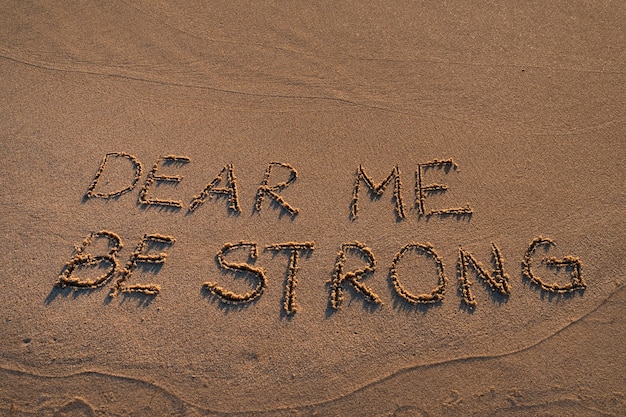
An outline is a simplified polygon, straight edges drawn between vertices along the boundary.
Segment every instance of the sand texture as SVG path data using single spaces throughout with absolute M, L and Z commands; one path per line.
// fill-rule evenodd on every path
M 626 4 L 622 1 L 516 2 L 427 2 L 275 3 L 251 7 L 248 2 L 56 1 L 3 1 L 0 6 L 0 284 L 0 415 L 134 416 L 139 415 L 260 416 L 626 416 L 626 207 Z

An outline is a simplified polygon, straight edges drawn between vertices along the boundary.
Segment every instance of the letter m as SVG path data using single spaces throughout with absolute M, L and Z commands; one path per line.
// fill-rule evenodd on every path
M 395 203 L 395 211 L 398 218 L 403 219 L 405 218 L 405 214 L 404 207 L 401 196 L 401 185 L 400 172 L 398 166 L 394 166 L 389 175 L 381 183 L 377 184 L 368 176 L 361 165 L 358 166 L 353 192 L 353 196 L 351 206 L 350 218 L 354 220 L 358 217 L 359 205 L 358 207 L 359 192 L 361 181 L 369 188 L 371 194 L 378 197 L 382 196 L 386 186 L 393 180 L 394 182 L 394 192 L 393 196 Z

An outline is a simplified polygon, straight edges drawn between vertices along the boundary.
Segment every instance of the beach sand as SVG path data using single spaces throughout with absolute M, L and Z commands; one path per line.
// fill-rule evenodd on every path
M 271 4 L 251 8 L 243 2 L 77 1 L 60 3 L 7 1 L 0 8 L 0 210 L 3 241 L 0 262 L 0 415 L 41 415 L 488 416 L 616 416 L 626 414 L 626 327 L 624 320 L 626 269 L 626 102 L 626 4 L 619 2 L 524 3 L 431 3 Z M 95 283 L 112 265 L 80 266 L 80 255 L 107 256 L 111 250 L 120 265 L 98 288 L 77 288 L 75 282 Z M 298 248 L 296 277 L 290 277 L 291 249 L 269 245 L 310 243 L 310 249 Z M 410 303 L 421 293 L 424 300 L 445 279 L 443 299 L 431 304 Z M 465 263 L 474 307 L 459 280 Z M 220 291 L 255 299 L 230 305 Z M 473 259 L 482 264 L 494 287 L 476 275 Z M 368 186 L 367 178 L 384 189 L 378 197 Z M 548 265 L 549 256 L 565 263 L 560 268 Z M 88 235 L 103 233 L 81 247 Z M 296 297 L 284 296 L 290 284 Z M 572 292 L 554 291 L 575 284 Z

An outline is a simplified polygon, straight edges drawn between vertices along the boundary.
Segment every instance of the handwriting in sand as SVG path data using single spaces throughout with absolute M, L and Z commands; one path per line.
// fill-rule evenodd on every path
M 89 234 L 75 249 L 73 256 L 64 266 L 57 282 L 58 286 L 79 289 L 92 289 L 104 286 L 115 278 L 108 297 L 114 297 L 120 293 L 138 293 L 148 296 L 157 296 L 162 288 L 154 283 L 132 283 L 132 274 L 139 264 L 163 265 L 168 257 L 165 250 L 176 242 L 175 237 L 153 233 L 144 235 L 123 268 L 116 254 L 123 246 L 122 238 L 113 231 L 101 230 Z M 443 301 L 448 281 L 444 262 L 431 243 L 410 242 L 398 250 L 390 263 L 388 276 L 395 295 L 410 304 L 435 304 Z M 345 289 L 350 288 L 367 302 L 378 306 L 383 303 L 382 298 L 371 288 L 363 282 L 365 277 L 374 273 L 378 264 L 373 250 L 362 243 L 354 241 L 341 244 L 336 259 L 332 278 L 327 282 L 329 308 L 334 311 L 341 309 Z M 249 303 L 261 297 L 268 284 L 267 274 L 262 267 L 250 263 L 228 261 L 228 254 L 237 251 L 247 251 L 251 262 L 258 258 L 259 245 L 255 242 L 240 241 L 236 243 L 225 243 L 215 256 L 218 266 L 223 272 L 247 275 L 256 285 L 247 293 L 237 293 L 215 282 L 205 282 L 202 287 L 228 305 Z M 132 191 L 142 178 L 143 167 L 138 158 L 124 151 L 105 154 L 84 199 L 114 199 Z M 458 250 L 457 274 L 461 299 L 468 308 L 476 308 L 477 302 L 471 290 L 470 269 L 494 292 L 506 297 L 511 294 L 510 277 L 505 271 L 504 259 L 497 245 L 491 242 L 493 272 L 488 272 L 485 266 L 461 246 Z M 586 284 L 582 272 L 582 262 L 577 256 L 544 257 L 539 262 L 548 268 L 565 269 L 570 272 L 570 283 L 548 283 L 533 270 L 534 255 L 538 247 L 548 248 L 555 245 L 551 239 L 539 236 L 531 241 L 522 261 L 522 275 L 541 290 L 559 294 L 585 290 Z M 418 216 L 471 217 L 473 213 L 469 203 L 458 207 L 427 209 L 426 201 L 431 194 L 447 192 L 448 186 L 440 183 L 424 184 L 424 176 L 428 169 L 442 170 L 446 173 L 459 167 L 452 158 L 441 160 L 437 159 L 418 164 L 415 172 L 414 203 Z M 297 216 L 301 211 L 282 196 L 281 192 L 297 180 L 298 172 L 292 165 L 281 162 L 269 162 L 255 196 L 253 211 L 260 212 L 267 198 L 290 216 Z M 377 184 L 360 164 L 356 170 L 349 215 L 350 221 L 356 221 L 360 212 L 359 201 L 362 184 L 372 195 L 381 196 L 388 185 L 392 185 L 395 216 L 400 221 L 406 218 L 406 209 L 403 201 L 401 174 L 398 166 L 393 166 L 388 176 Z M 299 262 L 315 250 L 315 241 L 266 244 L 264 250 L 288 255 L 289 260 L 282 307 L 287 316 L 298 311 L 297 290 Z M 185 208 L 183 201 L 154 197 L 155 185 L 159 183 L 179 183 L 184 177 L 176 175 L 164 175 L 160 173 L 161 166 L 186 164 L 192 162 L 188 156 L 166 155 L 157 159 L 139 191 L 138 204 L 144 206 L 156 206 L 177 210 Z M 187 208 L 190 215 L 214 197 L 226 197 L 228 211 L 239 214 L 241 210 L 234 165 L 228 163 L 198 194 L 193 196 Z M 435 285 L 430 291 L 415 294 L 403 284 L 397 268 L 402 259 L 412 253 L 434 262 L 437 273 Z M 126 159 L 130 164 L 128 183 L 117 189 L 103 191 L 100 181 L 111 159 Z M 103 267 L 102 275 L 82 279 L 77 273 L 82 267 Z M 364 267 L 348 271 L 344 270 L 347 256 L 360 258 L 365 261 Z M 87 249 L 99 238 L 107 241 L 107 252 L 94 254 Z M 272 172 L 282 170 L 289 175 L 286 181 L 272 182 Z

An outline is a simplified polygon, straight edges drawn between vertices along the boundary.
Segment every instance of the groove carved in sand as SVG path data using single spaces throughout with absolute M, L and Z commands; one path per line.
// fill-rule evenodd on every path
M 330 307 L 334 310 L 339 310 L 344 298 L 343 292 L 344 292 L 343 284 L 348 283 L 358 292 L 362 294 L 368 302 L 380 305 L 382 304 L 381 298 L 369 287 L 360 281 L 363 276 L 374 272 L 376 267 L 377 262 L 371 249 L 357 240 L 356 242 L 342 244 L 336 259 L 333 277 L 328 283 L 330 284 L 330 294 L 329 301 Z M 348 272 L 344 272 L 344 268 L 347 252 L 352 252 L 364 258 L 368 262 L 365 267 Z
M 169 155 L 158 158 L 149 174 L 139 194 L 139 202 L 144 205 L 153 205 L 178 209 L 183 207 L 182 201 L 174 200 L 166 200 L 147 196 L 151 187 L 157 183 L 167 183 L 178 184 L 184 177 L 177 175 L 167 175 L 157 174 L 162 161 L 166 164 L 185 164 L 191 162 L 190 158 L 185 156 Z
M 207 200 L 213 196 L 226 196 L 229 204 L 228 208 L 237 214 L 241 213 L 236 180 L 234 173 L 234 164 L 227 164 L 220 172 L 205 188 L 200 194 L 194 196 L 189 208 L 189 212 L 193 212 L 195 210 Z M 226 187 L 218 188 L 218 183 L 226 181 Z
M 551 284 L 546 283 L 543 279 L 535 274 L 532 270 L 532 257 L 538 247 L 548 248 L 556 244 L 550 239 L 539 236 L 532 241 L 524 256 L 522 264 L 522 269 L 523 275 L 533 283 L 541 287 L 543 290 L 554 293 L 570 293 L 576 291 L 584 291 L 587 285 L 582 276 L 582 262 L 577 256 L 565 256 L 562 260 L 555 257 L 545 257 L 540 262 L 550 268 L 562 268 L 564 267 L 573 269 L 570 275 L 571 282 L 567 284 L 562 285 L 555 282 Z
M 156 253 L 143 253 L 149 243 L 155 243 L 163 245 L 172 245 L 175 241 L 174 237 L 158 234 L 145 234 L 132 254 L 128 262 L 115 283 L 109 295 L 111 297 L 116 296 L 119 292 L 126 293 L 142 293 L 146 295 L 157 295 L 161 289 L 160 285 L 151 283 L 145 284 L 126 284 L 131 275 L 133 270 L 137 268 L 138 263 L 153 264 L 164 264 L 168 255 L 164 252 Z
M 357 169 L 356 177 L 354 185 L 351 206 L 350 218 L 354 220 L 358 217 L 359 207 L 358 203 L 360 186 L 362 181 L 368 188 L 371 193 L 378 197 L 381 197 L 387 185 L 393 180 L 394 182 L 394 191 L 393 196 L 395 203 L 395 211 L 398 218 L 403 220 L 405 217 L 405 212 L 404 205 L 402 201 L 401 190 L 402 187 L 400 173 L 398 165 L 394 166 L 390 173 L 381 183 L 377 184 L 369 177 L 361 165 Z
M 493 243 L 491 243 L 492 249 L 492 259 L 494 266 L 494 270 L 492 276 L 487 272 L 483 264 L 476 259 L 472 254 L 460 247 L 457 267 L 461 288 L 462 298 L 465 304 L 470 307 L 476 307 L 478 303 L 470 288 L 472 284 L 469 280 L 468 275 L 469 266 L 474 270 L 478 277 L 485 281 L 492 290 L 506 296 L 510 295 L 511 289 L 509 282 L 509 277 L 504 270 L 504 260 L 498 247 Z
M 257 243 L 241 241 L 237 243 L 226 243 L 218 252 L 216 256 L 217 261 L 221 269 L 235 273 L 248 273 L 257 277 L 258 282 L 256 287 L 250 292 L 243 294 L 238 294 L 227 289 L 214 282 L 204 282 L 203 287 L 220 298 L 221 301 L 227 304 L 240 304 L 249 302 L 254 300 L 262 295 L 267 285 L 267 278 L 264 269 L 253 266 L 247 263 L 230 262 L 225 259 L 226 255 L 231 252 L 243 248 L 249 248 L 249 258 L 256 259 L 258 255 Z
M 81 245 L 76 246 L 74 256 L 65 264 L 57 285 L 62 287 L 71 286 L 82 288 L 96 288 L 102 286 L 114 275 L 119 266 L 118 260 L 115 255 L 123 246 L 120 236 L 113 232 L 106 230 L 100 230 L 102 231 L 90 233 L 84 240 Z M 109 269 L 102 275 L 92 279 L 82 279 L 73 275 L 77 267 L 84 266 L 94 266 L 104 262 L 110 265 Z M 95 256 L 89 253 L 85 253 L 85 249 L 94 242 L 97 238 L 107 238 L 109 245 L 109 252 L 105 255 L 99 255 Z
M 97 171 L 92 182 L 89 187 L 85 196 L 87 198 L 91 198 L 96 197 L 106 199 L 118 197 L 132 190 L 139 180 L 142 174 L 142 166 L 139 160 L 133 155 L 123 152 L 112 152 L 105 155 L 98 170 Z M 95 189 L 108 161 L 111 157 L 128 159 L 133 164 L 134 174 L 131 184 L 124 188 L 114 192 L 108 193 L 96 192 Z
M 395 290 L 398 295 L 411 304 L 428 304 L 437 303 L 443 300 L 445 292 L 445 288 L 448 280 L 445 274 L 444 264 L 442 259 L 437 253 L 429 242 L 424 244 L 416 243 L 410 243 L 404 246 L 393 258 L 390 270 L 390 279 Z M 408 251 L 414 251 L 418 253 L 423 254 L 429 258 L 432 258 L 437 268 L 438 278 L 438 285 L 428 294 L 421 294 L 415 295 L 408 291 L 400 281 L 398 276 L 397 267 L 398 263 L 405 255 Z
M 427 162 L 418 164 L 415 174 L 416 179 L 415 184 L 415 205 L 420 215 L 425 215 L 428 217 L 435 215 L 442 216 L 456 216 L 458 217 L 471 216 L 473 212 L 468 203 L 463 207 L 430 210 L 426 213 L 425 204 L 425 200 L 428 194 L 442 193 L 448 190 L 447 185 L 441 184 L 433 184 L 423 185 L 423 179 L 424 173 L 429 169 L 443 169 L 447 172 L 458 169 L 458 165 L 451 157 L 450 159 L 442 160 L 435 159 Z
M 296 169 L 287 163 L 277 162 L 270 162 L 265 172 L 262 182 L 257 191 L 255 205 L 254 207 L 257 212 L 261 211 L 264 198 L 269 197 L 274 202 L 288 212 L 292 216 L 299 214 L 299 209 L 292 206 L 278 193 L 284 189 L 296 180 L 298 175 Z M 288 169 L 290 173 L 288 179 L 275 185 L 270 186 L 269 181 L 273 167 L 280 167 Z
M 310 252 L 315 249 L 315 242 L 309 242 L 300 243 L 294 242 L 288 242 L 286 243 L 275 244 L 266 246 L 266 250 L 278 252 L 283 251 L 289 251 L 289 256 L 290 256 L 288 269 L 287 280 L 284 293 L 284 301 L 283 308 L 287 315 L 293 315 L 299 308 L 296 299 L 297 278 L 296 274 L 298 270 L 298 262 L 303 253 Z

